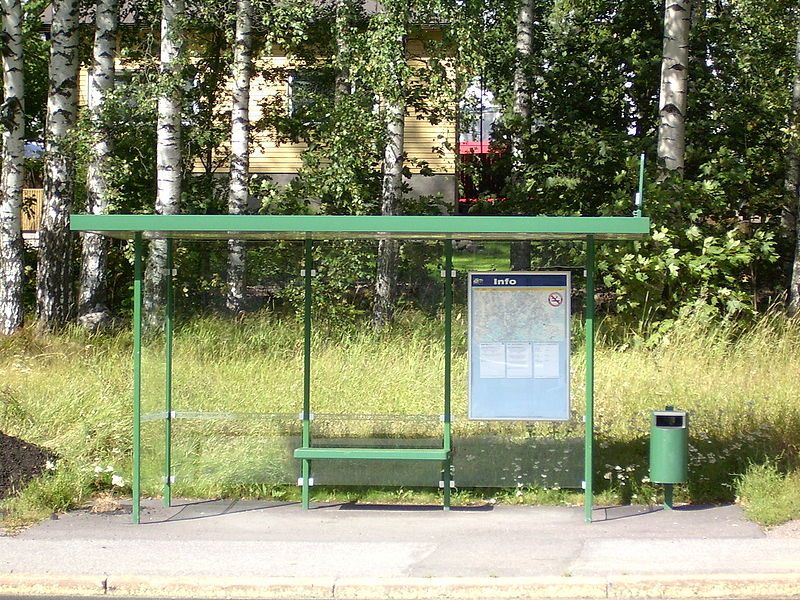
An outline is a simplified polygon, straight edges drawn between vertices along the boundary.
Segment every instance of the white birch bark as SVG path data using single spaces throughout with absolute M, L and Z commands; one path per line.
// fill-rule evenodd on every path
M 182 89 L 180 58 L 183 50 L 181 25 L 184 15 L 184 0 L 162 0 L 160 73 L 162 86 L 157 109 L 157 194 L 154 213 L 161 215 L 177 214 L 180 206 L 181 184 L 181 123 Z M 146 326 L 151 329 L 159 327 L 161 322 L 160 311 L 164 304 L 167 272 L 166 265 L 166 241 L 154 239 L 150 244 L 145 280 L 144 314 Z
M 336 58 L 335 62 L 336 66 L 335 101 L 339 101 L 351 92 L 350 69 L 350 50 L 348 42 L 349 29 L 351 25 L 351 18 L 353 10 L 349 0 L 336 0 L 336 7 L 335 23 L 336 51 Z
M 795 248 L 792 271 L 789 288 L 789 312 L 795 315 L 800 314 L 800 228 L 798 224 L 800 217 L 800 159 L 796 143 L 790 145 L 786 183 L 786 187 L 789 197 L 793 203 L 793 210 L 792 229 Z M 795 73 L 792 98 L 792 117 L 796 127 L 800 118 L 800 28 L 797 35 L 795 54 Z
M 513 86 L 514 92 L 513 114 L 517 117 L 522 124 L 526 124 L 530 118 L 530 88 L 526 72 L 526 66 L 530 59 L 532 48 L 533 6 L 533 0 L 521 0 L 518 12 L 516 31 L 516 53 Z M 521 131 L 516 131 L 512 138 L 512 154 L 514 162 L 514 168 L 517 173 L 524 167 L 524 162 Z
M 23 289 L 23 244 L 21 232 L 21 207 L 23 180 L 24 138 L 25 123 L 24 116 L 24 88 L 22 34 L 22 5 L 20 0 L 0 0 L 0 7 L 2 11 L 2 63 L 3 67 L 4 101 L 0 109 L 0 119 L 3 125 L 2 144 L 2 173 L 0 177 L 0 335 L 11 334 L 23 325 L 22 293 Z
M 40 327 L 50 330 L 63 326 L 71 316 L 72 302 L 72 285 L 71 260 L 72 238 L 69 228 L 69 218 L 74 194 L 74 158 L 69 148 L 68 137 L 76 121 L 77 109 L 78 40 L 78 8 L 76 0 L 55 0 L 53 4 L 46 127 L 44 179 L 44 198 L 39 237 L 39 250 L 37 276 L 37 310 Z
M 97 0 L 95 7 L 95 36 L 93 50 L 93 68 L 88 97 L 88 105 L 92 129 L 92 141 L 87 176 L 87 212 L 94 214 L 105 214 L 108 209 L 108 167 L 112 149 L 111 129 L 104 123 L 105 97 L 114 90 L 116 45 L 118 22 L 118 0 Z M 106 267 L 108 247 L 107 237 L 87 232 L 83 237 L 78 313 L 80 317 L 93 313 L 106 313 Z
M 665 0 L 663 50 L 659 106 L 660 121 L 657 153 L 662 178 L 671 173 L 683 174 L 685 149 L 685 121 L 687 105 L 687 95 L 689 56 L 689 37 L 691 25 L 691 0 Z
M 386 89 L 382 91 L 385 106 L 386 142 L 384 149 L 381 207 L 381 214 L 385 216 L 399 215 L 401 211 L 402 177 L 404 162 L 404 135 L 406 104 L 406 40 L 409 9 L 408 2 L 399 1 L 387 2 L 386 9 L 389 16 L 387 23 L 396 32 L 391 40 L 389 50 L 386 54 L 390 62 L 385 67 L 390 73 Z M 397 284 L 400 248 L 398 240 L 384 240 L 379 241 L 376 263 L 376 276 L 375 299 L 373 307 L 373 327 L 382 328 L 393 321 L 397 298 Z
M 382 194 L 381 215 L 388 216 L 400 214 L 400 204 L 402 189 L 402 172 L 403 171 L 405 103 L 400 93 L 386 108 L 387 140 L 384 153 L 384 168 L 382 184 Z M 384 239 L 379 241 L 377 260 L 376 292 L 373 314 L 374 327 L 380 328 L 392 322 L 397 298 L 397 285 L 399 254 L 399 241 Z
M 237 16 L 234 49 L 233 79 L 234 87 L 232 99 L 230 178 L 229 188 L 228 209 L 230 214 L 242 214 L 247 210 L 249 195 L 248 191 L 249 177 L 249 137 L 250 125 L 249 110 L 250 88 L 252 69 L 252 13 L 250 0 L 237 0 Z M 227 282 L 226 303 L 228 310 L 238 314 L 243 308 L 246 264 L 246 249 L 244 241 L 230 239 L 228 243 Z
M 513 163 L 512 182 L 515 194 L 522 195 L 524 165 L 523 130 L 529 130 L 531 113 L 530 98 L 530 84 L 526 72 L 532 50 L 533 32 L 533 0 L 522 0 L 518 9 L 516 32 L 516 52 L 514 76 L 514 93 L 513 114 L 517 117 L 518 127 L 512 134 L 511 145 Z M 531 244 L 527 241 L 513 241 L 510 246 L 510 257 L 511 269 L 517 271 L 529 270 L 531 265 Z

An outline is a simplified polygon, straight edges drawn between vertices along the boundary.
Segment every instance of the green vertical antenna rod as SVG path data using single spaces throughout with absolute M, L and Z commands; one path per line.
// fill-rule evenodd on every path
M 171 507 L 172 491 L 172 466 L 171 457 L 172 415 L 172 398 L 173 340 L 174 316 L 174 289 L 173 272 L 174 260 L 172 239 L 166 239 L 166 264 L 167 270 L 166 283 L 165 334 L 165 442 L 163 503 L 165 507 Z
M 639 178 L 638 191 L 635 203 L 634 212 L 634 217 L 641 217 L 642 215 L 644 200 L 645 167 L 646 161 L 646 153 L 642 152 L 640 157 L 639 172 Z
M 444 325 L 445 346 L 444 385 L 443 444 L 443 448 L 447 453 L 448 458 L 444 461 L 443 476 L 443 507 L 446 511 L 450 509 L 450 488 L 452 459 L 449 454 L 452 449 L 451 399 L 452 336 L 452 256 L 453 252 L 452 241 L 447 239 L 444 243 L 445 249 L 445 270 Z
M 304 262 L 304 352 L 303 397 L 303 409 L 302 442 L 303 448 L 310 448 L 311 442 L 310 419 L 311 365 L 311 339 L 312 287 L 313 249 L 311 239 L 307 239 L 305 243 Z M 310 459 L 302 458 L 302 509 L 308 509 L 310 498 L 310 471 L 311 463 Z
M 586 253 L 585 348 L 586 357 L 585 390 L 585 436 L 584 481 L 585 488 L 584 505 L 584 515 L 586 523 L 591 523 L 593 506 L 593 454 L 594 432 L 593 422 L 594 414 L 594 354 L 595 278 L 595 239 L 589 235 L 586 245 Z
M 136 233 L 134 240 L 134 253 L 133 324 L 133 462 L 132 485 L 132 520 L 135 525 L 140 523 L 140 498 L 141 458 L 141 370 L 142 348 L 142 261 L 143 245 L 141 233 Z

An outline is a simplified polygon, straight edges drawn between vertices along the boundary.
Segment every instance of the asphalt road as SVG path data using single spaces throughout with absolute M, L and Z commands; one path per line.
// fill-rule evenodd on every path
M 296 504 L 232 501 L 183 501 L 169 509 L 150 499 L 144 506 L 141 525 L 133 525 L 125 511 L 101 515 L 78 510 L 11 536 L 0 536 L 0 593 L 115 597 L 160 598 L 254 597 L 306 600 L 432 599 L 541 598 L 616 600 L 643 598 L 800 598 L 800 539 L 773 537 L 745 518 L 738 506 L 690 506 L 666 512 L 659 507 L 612 507 L 595 509 L 592 524 L 584 524 L 582 507 L 488 506 L 445 511 L 428 507 L 318 505 L 305 512 Z

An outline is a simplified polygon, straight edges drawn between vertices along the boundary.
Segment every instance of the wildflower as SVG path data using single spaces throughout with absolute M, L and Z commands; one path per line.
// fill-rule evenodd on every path
M 114 469 L 115 468 L 111 465 L 109 465 L 105 468 L 105 472 L 109 473 L 113 473 Z
M 116 474 L 112 475 L 111 483 L 113 487 L 123 487 L 125 484 L 124 478 Z
M 94 468 L 94 472 L 97 474 L 99 474 L 103 472 L 103 468 L 101 466 L 97 465 Z
M 55 470 L 55 463 L 50 460 L 47 460 L 45 464 L 45 469 L 50 471 Z
M 612 476 L 612 473 L 610 472 L 608 472 L 603 475 L 604 479 L 611 480 Z

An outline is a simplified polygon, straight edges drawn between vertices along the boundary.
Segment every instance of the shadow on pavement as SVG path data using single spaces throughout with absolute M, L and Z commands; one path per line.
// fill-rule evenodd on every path
M 178 509 L 178 511 L 163 518 L 142 521 L 142 525 L 170 522 L 204 519 L 227 515 L 267 510 L 300 504 L 296 502 L 271 503 L 265 502 L 242 502 L 238 500 L 202 500 L 173 505 L 172 509 Z
M 373 511 L 416 512 L 444 512 L 441 505 L 406 505 L 384 504 L 373 504 L 345 503 L 338 506 L 338 510 L 349 511 Z M 451 507 L 450 512 L 487 512 L 492 511 L 494 507 L 492 505 L 488 505 Z M 317 507 L 320 508 L 333 508 L 329 505 Z

